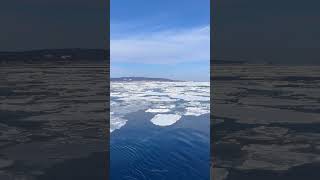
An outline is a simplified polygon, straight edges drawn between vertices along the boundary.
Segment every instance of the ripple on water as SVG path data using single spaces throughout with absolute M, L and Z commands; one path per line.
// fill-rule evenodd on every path
M 148 180 L 164 180 L 179 179 L 190 180 L 197 179 L 209 180 L 209 152 L 208 135 L 200 132 L 188 129 L 173 129 L 166 131 L 162 131 L 151 136 L 145 137 L 133 142 L 132 139 L 111 144 L 110 148 L 111 164 L 110 170 L 111 174 L 111 180 L 127 180 L 131 179 Z M 208 146 L 208 149 L 203 147 Z

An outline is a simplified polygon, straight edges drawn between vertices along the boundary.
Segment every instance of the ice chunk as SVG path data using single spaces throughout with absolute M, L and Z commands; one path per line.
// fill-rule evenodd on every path
M 170 109 L 149 109 L 144 112 L 157 113 L 163 113 L 170 112 Z
M 185 114 L 183 115 L 190 116 L 199 116 L 205 114 L 210 113 L 209 109 L 204 109 L 200 107 L 187 107 L 186 110 L 187 110 Z
M 110 118 L 111 122 L 110 120 L 110 132 L 112 132 L 117 129 L 119 129 L 126 124 L 127 120 L 122 118 L 115 115 L 114 114 L 112 111 L 110 114 L 111 115 Z
M 181 116 L 176 114 L 158 114 L 154 116 L 151 120 L 152 123 L 158 126 L 169 126 L 175 123 L 179 120 L 180 120 Z

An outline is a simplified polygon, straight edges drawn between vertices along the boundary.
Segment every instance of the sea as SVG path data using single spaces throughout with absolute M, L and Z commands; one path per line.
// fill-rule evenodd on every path
M 111 113 L 110 128 L 110 180 L 131 180 L 135 179 L 144 180 L 177 180 L 181 179 L 186 180 L 210 180 L 210 82 L 168 82 L 146 81 L 132 81 L 130 82 L 111 82 L 111 94 L 110 109 Z

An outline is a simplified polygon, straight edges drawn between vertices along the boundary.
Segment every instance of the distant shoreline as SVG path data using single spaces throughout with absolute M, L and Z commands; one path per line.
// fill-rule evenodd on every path
M 70 49 L 48 49 L 38 50 L 26 51 L 0 52 L 0 61 L 2 64 L 11 63 L 31 63 L 29 64 L 38 63 L 58 63 L 65 64 L 77 62 L 77 63 L 82 62 L 101 62 L 105 61 L 109 59 L 109 51 L 106 49 L 87 49 L 74 48 Z

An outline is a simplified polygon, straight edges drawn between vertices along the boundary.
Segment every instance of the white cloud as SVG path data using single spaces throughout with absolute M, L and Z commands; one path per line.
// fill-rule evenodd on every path
M 199 27 L 182 30 L 164 30 L 155 32 L 151 32 L 143 34 L 133 34 L 125 36 L 111 38 L 110 47 L 111 45 L 111 61 L 114 63 L 120 62 L 131 63 L 162 64 L 170 64 L 190 62 L 208 62 L 210 58 L 210 29 L 208 25 L 203 27 Z

